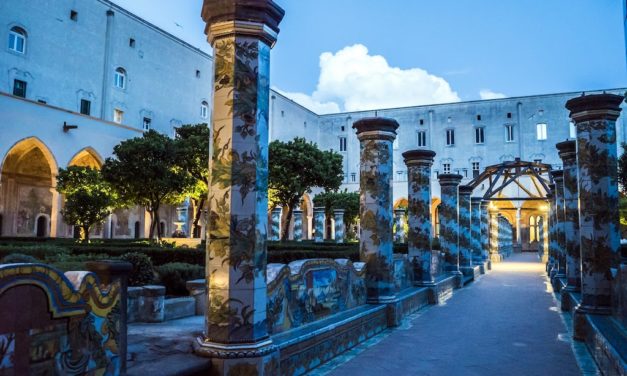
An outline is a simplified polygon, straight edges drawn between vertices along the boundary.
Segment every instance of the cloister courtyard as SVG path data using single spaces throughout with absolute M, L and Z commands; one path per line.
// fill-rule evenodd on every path
M 13 4 L 16 21 L 8 24 L 8 54 L 27 60 L 38 56 L 38 25 L 51 21 L 47 13 L 62 9 L 68 22 L 99 24 L 93 35 L 105 34 L 103 90 L 77 90 L 78 111 L 28 95 L 40 76 L 17 68 L 10 69 L 13 94 L 0 90 L 0 122 L 43 122 L 39 131 L 28 126 L 10 128 L 0 146 L 6 153 L 0 164 L 0 375 L 539 375 L 627 375 L 627 241 L 622 230 L 627 222 L 627 124 L 624 120 L 625 89 L 610 89 L 514 99 L 482 97 L 489 104 L 468 103 L 352 111 L 320 116 L 270 86 L 271 51 L 280 39 L 285 10 L 272 0 L 204 0 L 198 10 L 211 51 L 209 55 L 107 0 L 99 0 L 67 11 L 59 4 Z M 161 72 L 159 59 L 152 61 L 148 36 L 160 41 L 173 77 L 188 69 L 196 81 L 206 81 L 211 92 L 171 90 L 161 104 L 136 111 L 130 97 L 134 85 L 147 85 L 130 67 L 147 57 L 143 70 Z M 171 118 L 166 128 L 152 128 L 153 120 L 192 92 L 200 93 L 200 119 L 195 111 L 189 122 Z M 124 115 L 133 112 L 140 114 L 142 129 L 125 124 Z M 117 56 L 119 39 L 135 61 Z M 321 67 L 339 55 L 321 55 Z M 102 107 L 100 117 L 91 114 L 91 105 Z M 34 14 L 23 17 L 20 7 L 27 7 Z M 140 101 L 151 100 L 143 89 Z

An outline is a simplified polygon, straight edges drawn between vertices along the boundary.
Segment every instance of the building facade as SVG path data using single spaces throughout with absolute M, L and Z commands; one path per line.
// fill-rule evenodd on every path
M 180 124 L 208 122 L 210 117 L 212 60 L 210 56 L 106 0 L 34 0 L 30 1 L 6 0 L 0 3 L 0 118 L 2 133 L 0 139 L 0 236 L 72 236 L 73 230 L 64 224 L 60 212 L 62 201 L 54 188 L 58 169 L 73 165 L 100 166 L 120 141 L 140 135 L 149 128 L 171 136 Z M 359 189 L 359 143 L 351 125 L 357 120 L 375 115 L 394 118 L 400 125 L 394 147 L 394 199 L 398 206 L 407 198 L 407 172 L 401 155 L 404 151 L 420 148 L 434 150 L 436 154 L 432 177 L 433 213 L 435 226 L 440 194 L 437 174 L 458 172 L 466 185 L 487 166 L 517 159 L 546 163 L 560 169 L 561 162 L 554 144 L 574 136 L 574 129 L 564 106 L 567 100 L 582 93 L 566 93 L 323 115 L 319 115 L 276 92 L 271 92 L 269 139 L 287 141 L 299 136 L 319 144 L 320 148 L 337 150 L 344 158 L 344 188 L 354 192 Z M 95 230 L 95 237 L 145 237 L 149 221 L 143 209 L 117 210 L 107 223 Z M 521 234 L 528 231 L 530 217 L 535 222 L 541 209 L 538 205 L 504 201 L 494 208 L 519 228 Z M 303 209 L 307 219 L 303 224 L 305 237 L 312 237 L 313 197 L 319 190 L 305 197 Z M 174 208 L 164 208 L 162 228 L 166 234 L 172 233 L 177 219 Z M 627 125 L 623 115 L 618 122 L 618 144 L 627 139 Z M 487 187 L 479 185 L 472 196 L 483 196 Z M 626 89 L 614 89 L 607 92 L 622 94 Z M 78 127 L 69 130 L 64 124 Z

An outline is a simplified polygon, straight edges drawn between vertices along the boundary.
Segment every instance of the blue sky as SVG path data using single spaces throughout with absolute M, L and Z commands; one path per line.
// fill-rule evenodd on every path
M 319 112 L 376 108 L 510 96 L 515 96 L 621 87 L 627 86 L 622 7 L 620 0 L 299 0 L 278 0 L 286 12 L 278 42 L 273 51 L 271 76 L 272 86 Z M 203 34 L 204 25 L 200 17 L 201 0 L 113 0 L 118 4 L 198 47 L 210 52 Z

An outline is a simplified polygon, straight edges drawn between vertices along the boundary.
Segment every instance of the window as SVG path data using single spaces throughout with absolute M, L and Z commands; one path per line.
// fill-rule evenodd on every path
M 37 102 L 43 104 L 47 104 L 47 101 L 43 99 L 38 99 Z
M 351 173 L 351 180 L 352 182 L 356 182 L 356 173 Z
M 71 10 L 70 14 L 70 18 L 71 20 L 76 22 L 78 19 L 78 14 L 75 10 Z
M 196 78 L 200 78 L 201 77 L 201 73 L 200 70 L 196 70 Z
M 125 89 L 126 83 L 126 71 L 122 68 L 117 68 L 115 71 L 114 79 L 114 83 L 115 87 L 122 89 Z
M 208 106 L 209 106 L 207 101 L 202 101 L 201 106 L 201 110 L 200 112 L 201 118 L 206 119 L 207 119 L 208 115 Z
M 345 132 L 345 126 L 341 126 L 341 132 Z
M 478 162 L 472 162 L 472 166 L 473 178 L 475 178 L 479 176 L 480 172 L 480 163 Z
M 135 39 L 131 38 L 129 40 L 129 47 L 134 48 L 135 48 L 136 43 Z
M 24 55 L 26 48 L 26 32 L 22 28 L 16 27 L 12 27 L 9 33 L 9 42 L 8 40 L 10 50 Z
M 481 119 L 482 119 L 480 114 L 479 113 L 476 117 L 477 121 L 481 121 Z
M 419 122 L 420 125 L 424 125 L 424 119 L 420 119 Z
M 449 146 L 454 146 L 455 144 L 454 129 L 447 129 L 446 132 L 446 145 Z
M 484 127 L 479 127 L 475 128 L 475 143 L 478 144 L 483 144 L 485 140 L 484 135 Z
M 346 137 L 340 137 L 339 139 L 340 143 L 339 150 L 342 151 L 346 151 L 347 147 L 346 142 Z
M 512 113 L 510 112 L 507 113 L 507 118 L 510 119 L 512 118 Z
M 538 163 L 538 164 L 542 163 L 542 159 L 534 159 L 534 163 Z
M 124 111 L 123 111 L 119 109 L 114 109 L 114 113 L 113 120 L 115 123 L 121 124 L 123 121 L 123 119 Z
M 514 125 L 509 124 L 511 125 L 505 125 L 506 135 L 506 142 L 513 142 L 514 140 Z
M 13 95 L 19 97 L 26 98 L 27 84 L 27 82 L 17 79 L 15 79 L 14 82 L 13 91 Z
M 281 113 L 281 117 L 284 117 L 285 115 L 285 113 L 282 109 Z
M 143 120 L 143 128 L 146 132 L 147 131 L 151 129 L 151 119 L 148 117 L 144 117 Z
M 444 163 L 443 166 L 443 173 L 446 174 L 450 174 L 451 172 L 451 167 L 450 163 Z
M 85 99 L 81 99 L 80 106 L 80 113 L 84 115 L 91 115 L 91 101 Z
M 537 140 L 546 140 L 547 138 L 547 124 L 545 123 L 538 123 L 537 126 Z
M 576 139 L 577 137 L 577 131 L 575 123 L 572 121 L 570 121 L 569 126 L 569 137 L 572 139 Z
M 427 146 L 426 141 L 426 131 L 418 131 L 417 134 L 417 146 L 420 147 L 425 147 Z

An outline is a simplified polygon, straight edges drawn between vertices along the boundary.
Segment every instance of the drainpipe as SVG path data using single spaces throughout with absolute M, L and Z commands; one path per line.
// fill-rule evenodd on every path
M 517 115 L 518 135 L 518 156 L 521 160 L 525 160 L 522 156 L 522 137 L 521 139 L 522 134 L 521 113 L 522 103 L 518 101 L 517 106 Z
M 105 46 L 103 66 L 103 77 L 101 99 L 101 110 L 100 119 L 105 120 L 107 98 L 108 94 L 108 89 L 110 85 L 110 63 L 111 41 L 111 37 L 113 25 L 114 17 L 114 13 L 110 8 L 106 13 L 107 18 L 106 23 Z

